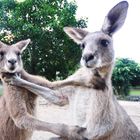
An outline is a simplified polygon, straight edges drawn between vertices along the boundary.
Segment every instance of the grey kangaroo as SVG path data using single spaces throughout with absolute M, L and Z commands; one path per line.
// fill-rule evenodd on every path
M 112 38 L 115 32 L 121 28 L 124 23 L 127 14 L 128 4 L 126 1 L 122 1 L 112 8 L 109 12 L 105 18 L 103 25 L 100 31 L 93 32 L 91 33 L 81 29 L 69 27 L 65 27 L 64 30 L 76 43 L 80 44 L 82 50 L 81 63 L 81 67 L 75 73 L 64 80 L 60 81 L 51 82 L 47 80 L 40 78 L 36 79 L 36 77 L 29 75 L 24 71 L 20 72 L 25 76 L 27 81 L 19 77 L 15 77 L 11 79 L 11 84 L 18 86 L 23 87 L 34 93 L 38 95 L 42 93 L 43 97 L 47 96 L 47 89 L 44 88 L 49 87 L 54 89 L 56 96 L 61 97 L 59 96 L 65 97 L 65 102 L 69 103 L 72 114 L 72 124 L 80 126 L 85 128 L 80 133 L 81 135 L 90 140 L 140 140 L 140 133 L 138 129 L 124 110 L 119 104 L 114 95 L 113 95 L 111 79 L 113 67 L 114 67 L 114 57 L 113 40 Z M 64 140 L 63 136 L 58 138 L 51 138 L 54 140 Z

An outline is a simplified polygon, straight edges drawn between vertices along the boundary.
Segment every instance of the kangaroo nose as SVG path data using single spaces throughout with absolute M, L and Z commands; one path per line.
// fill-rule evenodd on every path
M 18 61 L 14 59 L 11 59 L 7 61 L 12 65 L 13 65 Z
M 93 59 L 94 59 L 94 55 L 92 54 L 85 54 L 83 57 L 83 59 L 87 62 Z

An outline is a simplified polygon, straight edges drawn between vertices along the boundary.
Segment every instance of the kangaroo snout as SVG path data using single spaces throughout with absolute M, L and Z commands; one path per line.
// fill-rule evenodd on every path
M 11 71 L 15 71 L 17 67 L 17 60 L 15 59 L 9 59 L 7 62 L 8 65 L 6 66 L 9 72 L 9 69 Z
M 16 64 L 17 62 L 17 60 L 15 59 L 10 59 L 9 61 L 8 59 L 8 64 L 9 62 L 12 66 Z
M 87 63 L 89 61 L 94 59 L 94 54 L 90 53 L 86 54 L 84 54 L 82 58 L 83 58 L 83 60 Z

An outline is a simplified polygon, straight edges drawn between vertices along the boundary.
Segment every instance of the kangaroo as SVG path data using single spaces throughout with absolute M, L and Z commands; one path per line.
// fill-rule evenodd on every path
M 81 63 L 81 67 L 75 73 L 64 80 L 60 81 L 51 82 L 47 80 L 39 78 L 38 79 L 32 75 L 30 75 L 25 71 L 20 72 L 26 77 L 26 81 L 17 76 L 11 79 L 11 84 L 21 87 L 23 87 L 34 93 L 38 95 L 43 95 L 43 97 L 47 96 L 47 89 L 44 88 L 50 87 L 55 90 L 55 95 L 64 97 L 70 105 L 70 107 L 72 114 L 71 120 L 73 125 L 77 125 L 86 128 L 80 132 L 81 135 L 89 140 L 140 140 L 140 132 L 136 126 L 122 107 L 121 107 L 113 94 L 111 78 L 114 65 L 114 56 L 113 41 L 112 37 L 115 32 L 121 28 L 125 21 L 127 13 L 128 7 L 128 2 L 122 1 L 112 8 L 107 15 L 100 31 L 90 33 L 82 29 L 75 28 L 69 27 L 65 27 L 64 30 L 76 43 L 80 44 L 82 50 Z M 52 140 L 64 140 L 63 136 L 58 138 L 52 138 Z
M 35 111 L 37 95 L 34 94 L 23 88 L 10 85 L 4 79 L 4 78 L 6 74 L 8 78 L 12 75 L 19 74 L 23 69 L 21 57 L 21 54 L 23 51 L 28 45 L 30 41 L 30 39 L 26 39 L 28 40 L 23 40 L 15 44 L 11 45 L 7 45 L 1 42 L 0 43 L 0 73 L 3 85 L 4 90 L 4 94 L 0 98 L 0 140 L 28 140 L 31 138 L 33 130 L 39 130 L 52 132 L 55 134 L 65 137 L 67 137 L 72 140 L 75 136 L 77 140 L 84 140 L 84 138 L 78 134 L 78 129 L 82 129 L 77 126 L 68 126 L 64 124 L 56 124 L 44 122 L 36 119 L 35 116 Z M 44 96 L 49 100 L 53 102 L 59 102 L 60 99 L 54 95 L 54 92 L 50 89 L 48 88 L 47 96 Z M 24 79 L 23 75 L 21 77 Z

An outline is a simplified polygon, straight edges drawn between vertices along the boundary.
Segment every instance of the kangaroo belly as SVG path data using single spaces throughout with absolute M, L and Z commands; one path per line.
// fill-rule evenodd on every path
M 30 140 L 30 139 L 32 135 L 32 131 L 18 128 L 15 124 L 13 120 L 10 116 L 10 115 L 6 106 L 6 103 L 4 97 L 1 97 L 0 100 L 0 140 Z M 35 96 L 34 98 L 29 96 L 27 96 L 27 99 L 32 99 L 30 103 L 30 100 L 26 101 L 29 103 L 27 103 L 27 107 L 28 113 L 32 114 L 32 115 L 34 114 L 35 106 Z
M 79 88 L 76 92 L 76 93 L 73 98 L 70 103 L 70 107 L 73 119 L 72 119 L 74 123 L 74 125 L 78 125 L 84 127 L 86 127 L 88 116 L 89 115 L 91 114 L 88 114 L 89 110 L 92 109 L 91 106 L 92 101 L 94 94 L 95 90 L 91 89 L 90 91 L 90 88 L 87 92 L 87 90 L 83 88 L 84 89 Z
M 30 132 L 26 130 L 22 129 L 19 129 L 14 123 L 12 119 L 8 116 L 5 120 L 5 123 L 4 121 L 3 125 L 0 126 L 0 140 L 29 140 L 31 138 L 32 134 L 31 130 Z

